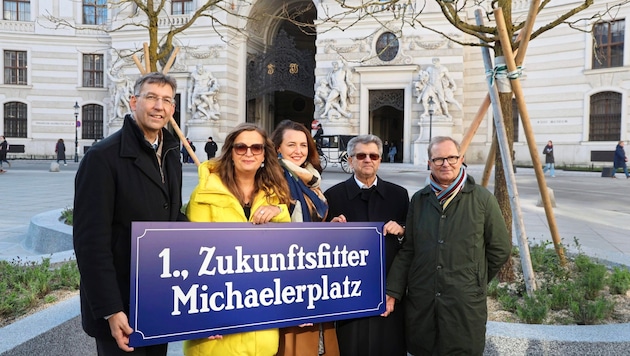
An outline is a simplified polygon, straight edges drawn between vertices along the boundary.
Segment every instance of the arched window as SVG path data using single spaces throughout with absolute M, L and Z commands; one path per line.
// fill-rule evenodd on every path
M 83 106 L 82 111 L 82 139 L 99 139 L 103 138 L 103 108 L 101 105 L 93 104 L 88 104 Z
M 589 134 L 589 141 L 616 141 L 620 140 L 621 124 L 621 114 L 622 94 L 614 92 L 601 92 L 591 96 L 590 101 Z
M 27 105 L 25 103 L 17 102 L 9 102 L 4 104 L 4 135 L 7 137 L 15 137 L 26 138 L 28 130 Z

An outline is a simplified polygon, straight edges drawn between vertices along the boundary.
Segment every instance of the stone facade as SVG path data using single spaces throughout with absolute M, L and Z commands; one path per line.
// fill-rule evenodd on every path
M 422 24 L 448 35 L 450 39 L 420 26 L 403 25 L 395 19 L 405 10 L 410 15 L 421 9 L 413 1 L 384 12 L 382 6 L 366 9 L 374 14 L 354 24 L 352 15 L 337 23 L 322 21 L 323 15 L 341 11 L 332 0 L 314 2 L 319 17 L 315 18 L 316 36 L 310 40 L 314 49 L 313 84 L 325 80 L 336 62 L 343 60 L 350 71 L 355 90 L 349 95 L 346 108 L 349 114 L 319 118 L 327 135 L 373 133 L 397 143 L 401 162 L 426 163 L 426 149 L 430 136 L 451 135 L 461 140 L 471 124 L 487 91 L 486 77 L 479 48 L 459 45 L 459 41 L 475 42 L 474 38 L 459 33 L 445 21 L 436 4 L 430 3 L 423 10 Z M 140 74 L 131 56 L 136 50 L 141 60 L 142 43 L 148 41 L 146 29 L 132 28 L 106 33 L 89 26 L 56 28 L 46 17 L 47 13 L 76 25 L 82 20 L 82 4 L 65 0 L 43 2 L 35 0 L 30 3 L 30 21 L 0 20 L 0 47 L 4 51 L 24 51 L 27 55 L 27 85 L 0 84 L 0 128 L 6 128 L 5 103 L 26 103 L 27 137 L 6 137 L 10 144 L 25 146 L 25 153 L 10 154 L 9 158 L 52 157 L 55 143 L 60 137 L 67 141 L 67 157 L 74 157 L 74 104 L 102 106 L 103 136 L 107 136 L 121 127 L 113 103 L 115 84 L 107 74 L 114 66 L 132 81 Z M 309 99 L 302 110 L 295 99 L 281 90 L 248 98 L 248 63 L 271 51 L 283 22 L 263 14 L 272 9 L 281 9 L 280 3 L 274 0 L 259 1 L 250 6 L 235 6 L 233 10 L 251 18 L 240 20 L 214 9 L 208 10 L 233 27 L 213 27 L 209 18 L 200 18 L 173 41 L 181 50 L 169 73 L 178 80 L 176 117 L 184 134 L 200 147 L 212 135 L 220 146 L 226 134 L 238 123 L 249 120 L 271 131 L 280 118 L 299 118 L 310 123 L 318 104 Z M 621 94 L 620 140 L 630 140 L 630 50 L 624 45 L 623 66 L 605 69 L 592 69 L 592 35 L 561 25 L 530 42 L 521 79 L 538 153 L 550 138 L 554 142 L 556 164 L 591 165 L 591 151 L 613 151 L 617 141 L 589 141 L 591 96 L 603 91 Z M 426 115 L 425 106 L 417 98 L 416 86 L 422 72 L 430 68 L 437 57 L 454 82 L 452 97 L 460 107 L 448 103 L 448 114 Z M 215 98 L 221 111 L 214 120 L 195 120 L 189 107 L 193 73 L 199 65 L 212 74 L 221 88 Z M 467 154 L 468 162 L 484 162 L 492 139 L 492 117 L 490 109 L 475 134 Z M 103 87 L 85 87 L 83 81 L 83 54 L 103 54 Z M 531 161 L 522 123 L 519 119 L 518 137 L 514 145 L 516 162 L 528 165 Z M 549 9 L 539 15 L 536 27 L 551 21 L 577 3 L 563 0 L 561 5 Z M 379 58 L 379 43 L 389 32 L 395 35 L 399 49 L 386 59 Z M 166 15 L 160 18 L 161 31 L 172 25 L 181 25 L 190 20 L 190 15 Z M 130 9 L 109 7 L 108 17 L 113 28 L 131 14 Z M 79 156 L 95 141 L 77 130 Z M 598 2 L 578 16 L 584 20 L 613 2 Z M 528 2 L 513 2 L 514 16 L 526 16 Z M 593 23 L 585 20 L 575 24 L 584 30 L 589 30 Z M 294 108 L 282 113 L 284 105 L 289 99 Z M 305 67 L 295 63 L 292 74 Z M 463 18 L 472 18 L 472 12 L 461 12 Z M 624 31 L 626 39 L 630 31 L 626 20 Z M 4 73 L 0 73 L 0 83 L 5 83 Z

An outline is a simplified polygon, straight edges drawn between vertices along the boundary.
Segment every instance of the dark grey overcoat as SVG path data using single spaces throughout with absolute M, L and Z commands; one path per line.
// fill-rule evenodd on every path
M 487 315 L 487 283 L 494 277 L 510 255 L 511 244 L 504 220 L 495 197 L 485 188 L 475 184 L 474 179 L 469 176 L 464 186 L 444 211 L 429 185 L 412 195 L 406 226 L 406 241 L 396 257 L 387 277 L 387 294 L 396 298 L 405 297 L 407 337 L 408 351 L 415 356 L 430 355 L 482 355 L 484 351 Z
M 109 325 L 104 317 L 122 310 L 129 314 L 131 233 L 131 221 L 164 221 L 187 220 L 180 210 L 181 206 L 182 168 L 179 158 L 179 144 L 169 132 L 163 129 L 162 167 L 164 178 L 163 184 L 155 151 L 144 138 L 143 134 L 131 116 L 126 115 L 122 129 L 92 146 L 82 160 L 75 179 L 74 219 L 73 238 L 75 252 L 81 275 L 81 307 L 83 328 L 89 336 L 110 337 Z

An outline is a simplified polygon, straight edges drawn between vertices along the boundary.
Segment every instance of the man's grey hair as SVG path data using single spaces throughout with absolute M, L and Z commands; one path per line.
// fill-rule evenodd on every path
M 374 135 L 370 134 L 363 135 L 359 135 L 353 138 L 348 142 L 347 147 L 347 152 L 349 156 L 354 156 L 357 144 L 367 144 L 374 143 L 378 146 L 379 153 L 382 157 L 383 149 L 383 145 L 382 140 L 378 137 Z
M 461 150 L 460 144 L 454 139 L 450 137 L 446 136 L 437 136 L 432 138 L 429 145 L 427 150 L 429 159 L 433 158 L 432 157 L 432 150 L 433 146 L 441 143 L 446 141 L 450 141 L 454 143 L 457 149 L 458 153 L 459 154 Z
M 146 74 L 137 79 L 134 85 L 134 95 L 136 96 L 140 95 L 141 89 L 144 84 L 152 84 L 169 85 L 172 89 L 175 96 L 177 86 L 177 81 L 172 77 L 163 73 L 155 72 L 150 73 Z

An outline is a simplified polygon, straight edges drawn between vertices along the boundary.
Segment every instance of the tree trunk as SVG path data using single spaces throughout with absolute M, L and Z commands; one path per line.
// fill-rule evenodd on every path
M 494 194 L 498 202 L 508 230 L 508 234 L 511 244 L 512 238 L 512 233 L 513 219 L 511 205 L 507 187 L 505 174 L 501 156 L 502 154 L 499 147 L 495 147 L 496 151 L 495 162 L 495 177 Z M 512 159 L 514 125 L 512 118 L 512 92 L 507 93 L 499 93 L 500 104 L 509 145 L 510 159 Z M 510 257 L 498 274 L 497 278 L 502 282 L 511 282 L 516 279 L 513 263 Z M 498 145 L 498 141 L 494 144 Z

